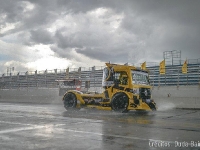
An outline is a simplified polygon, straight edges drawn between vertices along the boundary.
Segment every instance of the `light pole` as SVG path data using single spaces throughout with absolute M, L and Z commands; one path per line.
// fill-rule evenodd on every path
M 173 51 L 164 51 L 163 53 L 163 57 L 166 61 L 168 58 L 168 61 L 171 57 L 171 64 L 173 67 L 174 63 L 175 58 L 177 61 L 178 59 L 181 65 L 181 51 L 175 50 L 171 50 Z

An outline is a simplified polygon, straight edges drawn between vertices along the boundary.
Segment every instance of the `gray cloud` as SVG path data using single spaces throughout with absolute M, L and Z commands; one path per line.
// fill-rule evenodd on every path
M 88 0 L 78 1 L 80 0 L 57 0 L 53 1 L 39 0 L 30 1 L 10 0 L 0 0 L 0 25 L 2 32 L 0 32 L 0 40 L 9 43 L 18 43 L 33 46 L 39 44 L 49 45 L 55 56 L 74 61 L 75 60 L 73 52 L 103 62 L 107 61 L 118 62 L 125 62 L 129 61 L 136 63 L 143 61 L 162 61 L 162 52 L 173 50 L 182 50 L 182 59 L 200 58 L 200 41 L 199 37 L 200 33 L 200 8 L 200 0 L 194 0 L 191 1 L 185 0 L 162 1 L 158 0 L 142 0 L 138 1 L 128 0 L 123 1 L 117 0 L 113 1 L 109 0 L 105 1 L 99 0 L 94 1 Z M 15 27 L 11 29 L 6 28 L 12 23 Z M 9 58 L 15 58 L 11 56 Z
M 53 43 L 53 39 L 51 33 L 48 32 L 48 31 L 41 29 L 37 29 L 39 30 L 34 30 L 30 31 L 31 35 L 31 37 L 30 37 L 33 42 L 36 43 L 49 44 Z

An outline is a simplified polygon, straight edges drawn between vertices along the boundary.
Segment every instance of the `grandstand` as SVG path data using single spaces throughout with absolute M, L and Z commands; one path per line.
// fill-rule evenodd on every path
M 196 85 L 200 84 L 200 65 L 199 63 L 197 64 L 188 64 L 188 72 L 187 74 L 183 74 L 182 71 L 182 65 L 180 65 L 166 66 L 166 74 L 162 75 L 159 74 L 159 66 L 149 67 L 148 68 L 150 72 L 149 77 L 150 75 L 150 81 L 152 86 L 168 86 L 175 85 L 179 86 L 184 85 Z
M 1 75 L 0 80 L 0 89 L 10 89 L 33 88 L 57 88 L 58 86 L 56 80 L 59 80 L 66 79 L 66 73 L 67 69 L 63 70 L 53 69 L 55 70 L 36 71 L 32 72 L 28 71 L 23 73 L 17 73 L 16 75 L 8 74 L 10 75 L 6 74 Z M 195 59 L 197 60 L 188 60 L 188 73 L 186 74 L 182 74 L 181 67 L 182 67 L 182 63 L 178 64 L 168 65 L 166 65 L 166 74 L 162 75 L 159 74 L 159 65 L 154 64 L 153 66 L 148 66 L 147 64 L 147 68 L 149 71 L 150 81 L 152 86 L 170 86 L 174 85 L 178 86 L 187 85 L 200 85 L 200 59 Z M 74 78 L 78 79 L 82 81 L 82 88 L 84 88 L 85 84 L 86 81 L 90 81 L 90 87 L 101 87 L 103 71 L 103 67 L 92 67 L 88 68 L 70 68 L 69 71 L 69 75 L 68 73 L 69 78 Z

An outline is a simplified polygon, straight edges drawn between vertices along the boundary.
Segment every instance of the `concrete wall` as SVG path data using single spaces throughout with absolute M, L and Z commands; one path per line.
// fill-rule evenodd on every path
M 196 109 L 196 108 L 200 109 L 200 90 L 199 86 L 178 86 L 180 87 L 174 86 L 164 86 L 160 87 L 154 87 L 152 92 L 152 96 L 155 101 L 157 104 L 160 110 L 164 109 L 173 108 L 191 108 Z
M 158 110 L 163 110 L 173 108 L 196 108 L 200 109 L 200 90 L 199 86 L 180 86 L 178 89 L 177 86 L 162 86 L 160 87 L 154 87 L 152 91 L 152 96 L 158 106 Z M 58 88 L 48 88 L 50 89 L 44 88 L 37 89 L 33 88 L 35 89 L 22 89 L 18 90 L 14 89 L 6 90 L 0 90 L 0 102 L 11 102 L 18 103 L 23 102 L 27 103 L 54 104 L 62 104 L 62 98 L 59 94 Z M 99 91 L 102 89 L 89 89 L 92 91 Z
M 4 90 L 0 90 L 0 102 L 5 102 L 24 103 L 36 103 L 43 104 L 62 104 L 62 98 L 59 94 L 58 88 L 51 88 L 47 89 L 43 88 L 37 89 L 32 89 L 28 88 L 30 89 L 16 89 Z

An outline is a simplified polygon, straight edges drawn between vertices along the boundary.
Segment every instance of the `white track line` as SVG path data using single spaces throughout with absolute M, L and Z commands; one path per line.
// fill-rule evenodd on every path
M 68 132 L 80 133 L 84 134 L 88 134 L 100 136 L 111 136 L 116 138 L 120 138 L 136 140 L 147 141 L 155 141 L 153 142 L 159 141 L 166 142 L 174 144 L 176 142 L 174 141 L 168 141 L 162 140 L 150 139 L 146 138 L 134 137 L 118 135 L 110 134 L 106 134 L 95 132 L 84 131 L 78 130 L 68 129 L 58 128 L 61 130 Z M 31 126 L 29 127 L 23 127 L 11 129 L 7 129 L 7 130 L 0 131 L 0 134 L 4 134 L 9 133 L 21 131 L 32 130 L 36 129 L 49 128 L 50 126 L 53 127 L 64 126 L 65 124 L 49 125 L 41 125 L 37 126 L 39 125 L 27 124 L 17 123 L 4 121 L 0 121 L 0 123 L 2 123 L 13 124 Z

